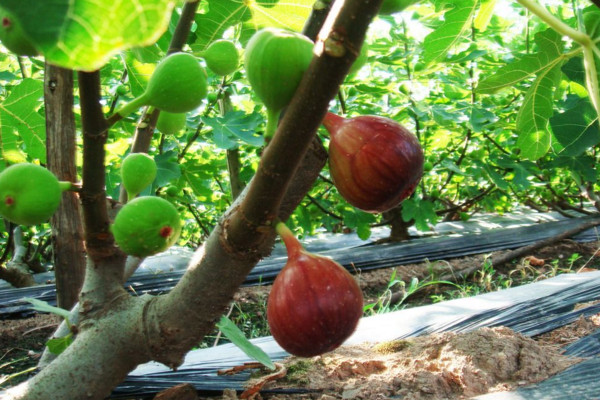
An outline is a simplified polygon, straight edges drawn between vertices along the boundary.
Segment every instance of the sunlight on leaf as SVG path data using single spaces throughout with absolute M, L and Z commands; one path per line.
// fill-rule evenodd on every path
M 245 336 L 243 332 L 227 317 L 223 316 L 217 325 L 217 326 L 226 337 L 246 354 L 253 359 L 259 362 L 271 370 L 275 370 L 275 365 L 268 355 L 259 347 L 250 342 Z
M 11 160 L 23 161 L 22 151 L 26 151 L 30 159 L 37 159 L 44 164 L 46 159 L 45 136 L 45 119 L 37 112 L 42 103 L 43 95 L 43 81 L 25 78 L 20 84 L 13 88 L 6 100 L 0 104 L 0 142 L 3 159 Z
M 12 11 L 22 24 L 32 41 L 50 63 L 72 69 L 89 71 L 99 69 L 118 51 L 138 46 L 145 46 L 154 43 L 167 28 L 175 2 L 174 0 L 139 0 L 129 1 L 111 0 L 107 1 L 85 0 L 72 1 L 66 0 L 41 1 L 32 6 L 31 2 L 19 0 L 5 0 L 3 6 Z
M 557 114 L 550 119 L 553 134 L 558 143 L 554 146 L 554 150 L 561 155 L 570 156 L 577 156 L 583 153 L 588 149 L 600 143 L 600 131 L 597 113 L 589 101 L 581 101 L 577 106 L 561 114 Z
M 441 61 L 451 48 L 461 40 L 465 31 L 470 28 L 471 22 L 477 9 L 477 2 L 473 0 L 463 0 L 454 3 L 454 7 L 446 12 L 444 18 L 444 23 L 428 35 L 425 39 L 423 44 L 424 50 L 424 60 L 429 63 L 436 61 Z
M 547 69 L 549 65 L 555 65 L 563 60 L 562 49 L 562 40 L 559 34 L 552 30 L 547 30 L 537 34 L 535 40 L 541 50 L 534 54 L 529 54 L 517 59 L 511 63 L 498 69 L 495 73 L 481 80 L 477 87 L 477 92 L 490 94 L 494 93 L 502 88 L 514 86 L 518 83 L 539 73 Z
M 198 28 L 195 33 L 197 37 L 195 43 L 192 48 L 195 52 L 204 50 L 211 42 L 222 37 L 227 29 L 240 23 L 244 24 L 245 30 L 253 31 L 266 26 L 279 27 L 297 31 L 301 30 L 312 8 L 314 0 L 296 0 L 292 2 L 283 1 L 275 2 L 271 0 L 256 1 L 244 0 L 208 0 L 208 12 L 197 15 L 196 20 Z M 251 36 L 242 32 L 242 36 Z

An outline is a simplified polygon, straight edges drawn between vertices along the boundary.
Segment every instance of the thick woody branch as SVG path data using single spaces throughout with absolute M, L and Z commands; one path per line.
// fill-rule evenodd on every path
M 118 250 L 114 244 L 114 239 L 109 229 L 109 220 L 105 187 L 105 145 L 108 133 L 107 123 L 102 113 L 99 72 L 78 72 L 79 80 L 83 142 L 82 188 L 80 193 L 84 222 L 84 233 L 88 258 L 88 266 L 82 294 L 82 302 L 84 311 L 93 304 L 98 305 L 114 291 L 121 289 L 124 263 L 124 254 Z M 97 291 L 99 296 L 93 296 L 90 304 L 87 299 L 93 291 Z
M 316 47 L 318 51 L 282 121 L 276 134 L 264 153 L 256 176 L 210 236 L 202 249 L 197 252 L 186 273 L 176 287 L 167 295 L 156 298 L 148 308 L 146 326 L 154 359 L 173 367 L 180 364 L 185 353 L 212 329 L 216 320 L 223 314 L 233 295 L 257 261 L 271 250 L 275 235 L 271 224 L 277 218 L 287 218 L 294 208 L 289 206 L 300 200 L 289 201 L 290 195 L 285 196 L 291 179 L 307 173 L 298 169 L 309 147 L 319 148 L 314 141 L 316 132 L 331 100 L 335 96 L 361 44 L 369 24 L 380 2 L 357 1 L 345 3 L 344 9 L 332 16 L 334 22 L 327 31 L 322 31 L 320 42 Z M 340 58 L 328 53 L 324 49 L 323 43 L 333 38 L 347 50 Z M 316 179 L 319 169 L 312 176 L 310 184 Z M 280 208 L 283 202 L 287 206 L 285 211 Z

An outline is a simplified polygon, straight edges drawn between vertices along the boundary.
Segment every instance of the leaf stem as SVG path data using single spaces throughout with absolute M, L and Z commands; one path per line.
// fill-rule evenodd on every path
M 584 46 L 588 46 L 591 44 L 591 40 L 590 36 L 569 26 L 565 23 L 553 15 L 544 7 L 533 0 L 517 0 L 520 4 L 536 15 L 556 31 L 561 34 L 569 37 Z
M 583 47 L 584 61 L 586 72 L 586 81 L 591 101 L 600 117 L 600 92 L 598 78 L 598 72 L 595 60 L 594 52 L 599 51 L 596 47 L 595 42 L 590 36 L 583 32 L 571 27 L 553 15 L 544 7 L 539 4 L 534 0 L 516 0 L 523 6 L 541 19 L 558 33 L 569 37 L 578 43 Z

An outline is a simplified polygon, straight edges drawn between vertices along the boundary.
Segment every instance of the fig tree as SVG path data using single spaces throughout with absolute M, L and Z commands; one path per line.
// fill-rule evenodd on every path
M 122 116 L 126 116 L 140 107 L 148 105 L 172 113 L 185 113 L 193 110 L 201 104 L 207 93 L 207 78 L 205 70 L 194 56 L 188 53 L 179 52 L 169 55 L 160 62 L 152 73 L 144 93 L 127 104 L 117 112 Z
M 213 42 L 203 51 L 198 54 L 205 60 L 207 67 L 217 75 L 225 76 L 230 74 L 237 70 L 240 60 L 239 52 L 234 43 L 228 40 L 221 39 Z
M 388 118 L 376 116 L 363 116 L 347 119 L 328 112 L 323 122 L 331 137 L 329 148 L 329 157 L 330 173 L 334 183 L 340 194 L 352 205 L 364 211 L 375 213 L 386 211 L 394 207 L 413 193 L 423 173 L 424 158 L 423 151 L 416 136 L 401 125 Z
M 379 10 L 379 15 L 391 15 L 403 11 L 407 7 L 416 2 L 416 0 L 384 0 Z
M 184 129 L 186 125 L 186 113 L 171 113 L 164 111 L 160 111 L 158 119 L 156 125 L 157 130 L 162 133 L 168 135 L 174 135 L 178 133 Z
M 54 214 L 58 207 L 61 199 L 61 186 L 56 176 L 42 166 L 30 163 L 23 163 L 10 166 L 0 173 L 0 215 L 13 223 L 21 225 L 36 225 L 45 222 Z
M 111 227 L 117 245 L 127 254 L 139 257 L 146 257 L 166 250 L 177 241 L 181 230 L 181 223 L 178 211 L 170 202 L 162 198 L 153 196 L 145 196 L 136 198 L 124 205 L 118 213 Z
M 122 183 L 127 193 L 128 201 L 131 200 L 144 190 L 149 185 L 154 181 L 157 173 L 157 166 L 153 158 L 144 153 L 131 153 L 123 159 L 121 166 L 121 173 Z
M 310 64 L 312 57 L 313 42 L 305 36 L 298 33 L 276 28 L 266 28 L 256 32 L 249 41 L 245 50 L 244 63 L 247 77 L 255 93 L 265 106 L 267 110 L 267 125 L 265 137 L 268 141 L 272 137 L 277 127 L 279 116 L 283 108 L 288 105 L 297 89 L 304 73 Z
M 304 250 L 291 231 L 282 223 L 278 223 L 275 228 L 284 241 L 289 258 L 274 282 L 267 302 L 267 316 L 270 329 L 275 340 L 282 348 L 291 354 L 304 357 L 310 357 L 331 351 L 340 346 L 354 331 L 363 312 L 363 300 L 362 291 L 350 273 L 340 265 L 331 259 L 313 254 Z
M 25 56 L 35 56 L 39 53 L 24 31 L 19 21 L 7 10 L 0 8 L 0 40 L 7 49 L 18 55 Z

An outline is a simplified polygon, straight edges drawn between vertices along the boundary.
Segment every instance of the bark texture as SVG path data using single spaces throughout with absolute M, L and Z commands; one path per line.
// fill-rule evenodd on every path
M 86 241 L 92 245 L 82 296 L 80 333 L 73 344 L 38 375 L 6 393 L 4 399 L 47 399 L 47 393 L 52 393 L 53 398 L 70 399 L 102 399 L 139 363 L 156 360 L 172 367 L 180 365 L 184 356 L 214 325 L 249 272 L 259 260 L 270 252 L 275 236 L 273 225 L 278 218 L 286 218 L 295 206 L 288 198 L 302 198 L 314 181 L 321 167 L 301 168 L 300 164 L 309 160 L 324 162 L 315 135 L 330 102 L 335 97 L 350 66 L 357 56 L 366 31 L 382 0 L 363 0 L 350 2 L 336 1 L 315 46 L 315 56 L 273 139 L 265 150 L 257 173 L 247 188 L 228 211 L 202 248 L 197 251 L 182 279 L 170 293 L 160 296 L 130 297 L 120 286 L 124 262 L 111 247 L 111 235 L 106 229 L 106 207 L 101 210 L 100 201 L 105 204 L 96 181 L 90 182 L 85 191 Z M 87 169 L 84 163 L 84 190 L 88 179 L 104 179 L 96 169 L 102 165 L 103 149 L 100 145 L 106 130 L 105 121 L 98 118 L 98 73 L 90 75 L 79 73 L 81 96 L 88 98 L 82 108 L 84 123 L 84 158 L 89 157 Z M 306 181 L 298 182 L 293 179 L 299 176 Z M 121 277 L 115 276 L 120 269 Z
M 48 169 L 52 172 L 62 181 L 77 182 L 76 157 L 76 132 L 73 108 L 73 71 L 47 64 L 45 70 L 45 81 L 44 94 L 46 117 L 46 140 Z M 69 309 L 77 302 L 79 292 L 83 282 L 85 271 L 85 252 L 83 240 L 83 228 L 81 220 L 79 198 L 75 192 L 67 191 L 62 194 L 61 202 L 57 211 L 51 219 L 53 256 L 53 261 L 57 293 L 57 302 L 59 307 Z

